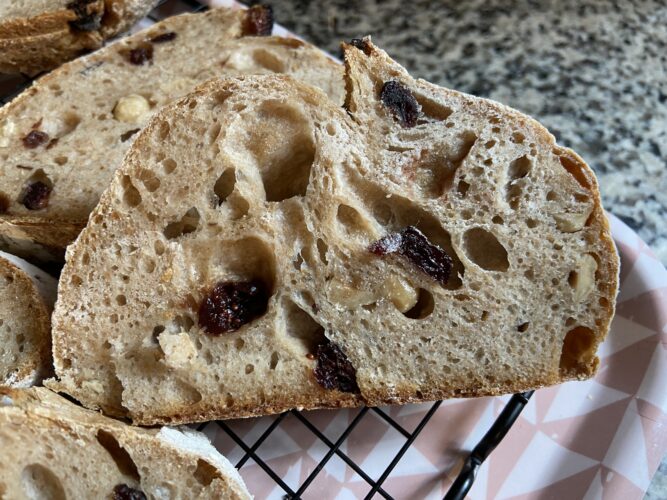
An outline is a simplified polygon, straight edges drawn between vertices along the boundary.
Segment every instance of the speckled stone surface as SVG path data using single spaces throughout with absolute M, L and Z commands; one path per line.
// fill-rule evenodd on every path
M 497 100 L 530 114 L 547 126 L 561 144 L 572 147 L 592 166 L 598 176 L 605 207 L 635 229 L 667 265 L 667 1 L 514 1 L 371 1 L 342 1 L 272 0 L 277 22 L 331 53 L 339 54 L 339 41 L 370 34 L 374 41 L 415 75 L 454 89 Z M 646 496 L 650 500 L 667 499 L 667 460 L 663 462 Z
M 605 207 L 634 228 L 667 265 L 667 2 L 661 1 L 491 1 L 341 1 L 273 0 L 277 21 L 319 46 L 335 54 L 339 53 L 338 42 L 367 34 L 414 75 L 454 89 L 497 100 L 532 115 L 548 127 L 560 143 L 573 148 L 592 166 L 599 178 Z

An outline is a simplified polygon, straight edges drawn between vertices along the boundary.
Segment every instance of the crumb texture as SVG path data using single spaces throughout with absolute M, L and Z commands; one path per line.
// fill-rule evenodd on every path
M 86 404 L 142 423 L 191 421 L 275 412 L 287 409 L 393 403 L 511 392 L 588 377 L 597 369 L 596 347 L 608 331 L 617 287 L 618 260 L 601 206 L 595 178 L 581 158 L 557 144 L 539 123 L 504 106 L 415 80 L 367 39 L 363 47 L 345 46 L 347 94 L 344 111 L 315 89 L 284 76 L 256 76 L 210 82 L 159 112 L 139 136 L 84 232 L 69 250 L 54 321 L 56 378 L 52 384 Z M 255 315 L 235 322 L 233 330 L 213 336 L 202 327 L 201 304 L 220 283 L 260 283 L 266 291 Z M 384 98 L 387 88 L 400 90 Z

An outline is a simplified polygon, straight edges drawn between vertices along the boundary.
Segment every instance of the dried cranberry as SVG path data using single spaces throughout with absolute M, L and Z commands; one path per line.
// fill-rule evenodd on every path
M 4 193 L 0 192 L 0 214 L 5 214 L 8 210 L 10 205 L 10 201 L 8 197 Z
M 247 9 L 243 30 L 243 35 L 258 36 L 269 36 L 272 32 L 274 20 L 272 7 L 268 6 L 260 5 L 256 5 Z
M 137 65 L 142 65 L 148 62 L 152 62 L 153 56 L 153 46 L 149 44 L 144 44 L 128 51 L 126 55 L 127 60 L 132 64 Z
M 214 335 L 235 331 L 265 313 L 267 308 L 269 293 L 268 289 L 261 281 L 254 280 L 247 282 L 219 282 L 204 299 L 200 305 L 198 315 L 199 326 L 208 333 Z
M 28 210 L 36 210 L 45 208 L 48 204 L 50 194 L 52 189 L 45 183 L 41 181 L 36 181 L 28 184 L 25 188 L 21 202 Z
M 391 110 L 397 120 L 398 119 L 402 126 L 408 128 L 414 127 L 417 123 L 420 108 L 418 103 L 410 90 L 399 82 L 394 80 L 391 80 L 384 83 L 380 94 L 380 98 L 383 104 Z
M 166 32 L 151 38 L 150 42 L 158 44 L 173 41 L 177 36 L 178 35 L 174 32 Z
M 326 389 L 336 389 L 343 392 L 356 393 L 360 393 L 356 380 L 356 371 L 344 353 L 338 346 L 327 339 L 324 343 L 318 344 L 316 352 L 317 361 L 314 371 L 315 378 L 320 385 Z
M 413 226 L 408 226 L 400 232 L 387 235 L 371 245 L 369 251 L 380 256 L 396 253 L 408 259 L 422 271 L 443 285 L 447 284 L 452 268 L 452 259 L 445 251 L 430 242 L 423 233 Z
M 146 495 L 140 490 L 132 488 L 125 484 L 119 484 L 114 487 L 113 492 L 113 500 L 146 500 Z
M 362 51 L 366 55 L 370 55 L 371 53 L 371 47 L 368 38 L 364 38 L 360 39 L 359 38 L 355 38 L 351 40 L 350 44 L 356 48 Z
M 96 0 L 77 0 L 67 4 L 67 8 L 74 11 L 77 17 L 77 19 L 68 22 L 74 31 L 86 32 L 95 31 L 101 27 L 102 12 L 89 12 L 87 6 Z
M 33 130 L 21 139 L 25 147 L 30 149 L 34 149 L 41 145 L 46 144 L 49 140 L 49 136 L 47 133 L 37 130 Z

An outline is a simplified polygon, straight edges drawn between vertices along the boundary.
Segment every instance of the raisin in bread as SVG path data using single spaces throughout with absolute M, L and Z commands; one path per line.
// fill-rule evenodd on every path
M 143 429 L 134 427 L 79 407 L 43 387 L 17 391 L 0 387 L 0 446 L 3 451 L 0 455 L 0 498 L 76 499 L 109 498 L 117 500 L 196 498 L 237 499 L 251 498 L 240 476 L 227 459 L 217 452 L 204 435 L 186 428 Z
M 93 54 L 64 65 L 40 80 L 0 111 L 0 175 L 3 179 L 0 189 L 0 248 L 36 261 L 62 258 L 63 248 L 77 236 L 137 133 L 159 107 L 214 76 L 250 73 L 286 73 L 323 89 L 334 99 L 342 103 L 344 89 L 341 65 L 334 62 L 313 46 L 295 39 L 251 35 L 265 35 L 271 32 L 271 12 L 261 6 L 247 10 L 217 9 L 201 14 L 188 14 L 170 18 L 144 31 L 108 46 Z
M 138 137 L 79 239 L 68 250 L 54 317 L 55 387 L 87 405 L 143 424 L 192 421 L 264 414 L 288 409 L 372 405 L 509 393 L 591 376 L 599 363 L 594 352 L 609 328 L 617 286 L 618 261 L 593 173 L 574 152 L 556 145 L 553 136 L 536 121 L 502 105 L 416 80 L 367 40 L 346 47 L 347 112 L 325 98 L 324 93 L 284 76 L 271 75 L 212 81 L 160 111 Z
M 0 3 L 0 73 L 25 73 L 31 75 L 54 68 L 64 62 L 74 58 L 85 52 L 99 48 L 105 40 L 123 32 L 148 13 L 159 0 L 12 0 Z
M 51 350 L 51 327 L 50 316 L 56 297 L 57 280 L 53 277 L 34 266 L 12 255 L 0 251 L 0 386 L 27 387 L 40 382 L 44 377 L 52 375 Z

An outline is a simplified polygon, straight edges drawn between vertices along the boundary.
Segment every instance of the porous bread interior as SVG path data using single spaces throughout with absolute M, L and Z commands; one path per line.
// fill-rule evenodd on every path
M 192 421 L 275 412 L 287 409 L 405 402 L 512 392 L 591 376 L 597 367 L 596 348 L 607 332 L 616 293 L 618 262 L 592 173 L 575 153 L 555 145 L 553 137 L 535 121 L 501 105 L 415 80 L 377 48 L 370 54 L 346 47 L 349 116 L 318 91 L 285 77 L 269 76 L 213 81 L 161 111 L 141 134 L 79 239 L 68 251 L 54 323 L 54 352 L 58 381 L 52 385 L 87 404 L 141 423 Z M 216 281 L 262 279 L 272 290 L 266 314 L 234 332 L 212 337 L 198 327 L 197 306 Z M 369 243 L 412 224 L 453 257 L 454 272 L 445 288 L 399 257 L 381 258 L 368 252 Z M 340 346 L 355 368 L 361 396 L 325 390 L 313 378 L 315 347 L 325 336 Z M 378 100 L 382 84 L 393 78 L 412 90 L 422 109 L 415 128 L 404 128 Z M 403 314 L 395 305 L 397 279 L 419 294 L 417 304 Z
M 0 442 L 3 452 L 0 456 L 0 494 L 4 498 L 47 498 L 57 500 L 68 498 L 111 498 L 114 487 L 120 484 L 142 490 L 148 499 L 181 498 L 194 498 L 247 499 L 251 498 L 237 471 L 209 444 L 205 447 L 201 441 L 205 437 L 188 429 L 184 431 L 136 428 L 78 407 L 52 392 L 42 388 L 17 391 L 0 388 Z
M 63 9 L 73 0 L 12 0 L 0 3 L 0 22 L 6 20 L 17 18 L 25 18 L 34 16 L 51 11 L 52 12 L 59 9 Z
M 53 302 L 49 302 L 40 292 L 38 285 L 26 272 L 3 257 L 0 251 L 0 386 L 25 387 L 32 385 L 53 374 L 51 366 L 51 325 L 50 318 Z M 50 279 L 45 274 L 41 274 L 40 279 Z
M 63 248 L 76 237 L 138 132 L 148 121 L 152 113 L 171 100 L 188 92 L 211 77 L 249 73 L 287 73 L 321 88 L 342 105 L 343 91 L 342 68 L 314 47 L 298 40 L 273 37 L 242 37 L 241 28 L 245 15 L 242 11 L 215 9 L 203 14 L 187 14 L 170 18 L 146 30 L 110 45 L 93 54 L 64 65 L 40 80 L 0 111 L 0 174 L 3 179 L 0 194 L 11 202 L 8 212 L 0 215 L 0 233 L 12 239 L 30 239 L 39 243 Z M 29 210 L 19 202 L 26 183 L 32 180 L 43 180 L 44 175 L 53 189 L 46 209 Z M 135 122 L 118 121 L 113 113 L 118 101 L 130 95 L 140 95 L 148 101 L 151 110 Z M 137 66 L 127 61 L 127 50 L 138 47 L 157 35 L 171 31 L 176 33 L 175 40 L 153 44 L 153 62 Z M 46 133 L 57 142 L 31 149 L 25 147 L 22 140 L 34 127 Z

